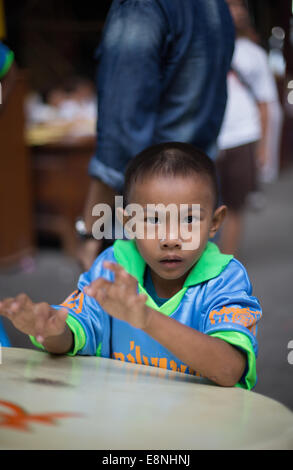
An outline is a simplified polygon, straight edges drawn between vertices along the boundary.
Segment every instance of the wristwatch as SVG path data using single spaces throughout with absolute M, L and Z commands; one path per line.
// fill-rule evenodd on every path
M 76 233 L 77 233 L 80 239 L 85 240 L 95 239 L 92 233 L 87 232 L 85 223 L 83 218 L 81 217 L 80 217 L 76 219 L 75 226 Z

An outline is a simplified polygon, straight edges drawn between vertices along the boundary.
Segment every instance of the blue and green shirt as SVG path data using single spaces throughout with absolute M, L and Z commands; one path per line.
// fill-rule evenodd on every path
M 57 309 L 65 306 L 69 312 L 67 323 L 74 336 L 74 348 L 68 355 L 93 355 L 162 368 L 196 375 L 200 375 L 181 361 L 159 343 L 144 332 L 123 321 L 109 316 L 95 299 L 84 294 L 83 288 L 99 276 L 113 282 L 114 273 L 103 266 L 104 261 L 116 262 L 123 266 L 127 272 L 134 276 L 138 282 L 138 291 L 147 295 L 147 305 L 172 318 L 179 322 L 206 334 L 219 338 L 244 351 L 247 357 L 246 371 L 237 386 L 250 389 L 256 385 L 256 359 L 258 351 L 257 336 L 258 323 L 262 314 L 259 302 L 252 294 L 252 287 L 244 266 L 230 255 L 223 255 L 214 243 L 208 242 L 204 252 L 187 277 L 181 290 L 169 299 L 163 299 L 159 306 L 150 294 L 150 281 L 145 282 L 146 263 L 136 248 L 135 241 L 117 240 L 113 245 L 100 254 L 89 271 L 80 276 L 77 289 L 60 305 L 53 305 Z M 31 338 L 34 344 L 41 347 L 34 338 Z

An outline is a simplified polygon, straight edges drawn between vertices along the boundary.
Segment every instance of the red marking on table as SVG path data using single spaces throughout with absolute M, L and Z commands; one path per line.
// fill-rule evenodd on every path
M 35 422 L 48 425 L 55 425 L 57 424 L 56 420 L 64 418 L 73 417 L 77 417 L 81 414 L 73 413 L 60 412 L 56 413 L 32 414 L 27 412 L 19 406 L 11 402 L 5 401 L 0 400 L 0 407 L 3 406 L 11 410 L 7 412 L 0 411 L 0 427 L 8 427 L 19 430 L 24 431 L 30 431 L 30 426 L 29 428 L 28 423 Z

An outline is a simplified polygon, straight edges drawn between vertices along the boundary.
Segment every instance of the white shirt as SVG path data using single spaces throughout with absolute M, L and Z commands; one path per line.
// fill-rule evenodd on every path
M 232 61 L 232 68 L 239 73 L 229 72 L 227 82 L 227 89 L 228 95 L 226 108 L 221 130 L 218 139 L 218 144 L 220 149 L 226 149 L 235 147 L 259 140 L 261 136 L 261 126 L 258 108 L 256 102 L 273 102 L 278 100 L 277 90 L 274 78 L 269 67 L 267 54 L 262 48 L 247 38 L 239 38 L 236 40 L 234 53 Z

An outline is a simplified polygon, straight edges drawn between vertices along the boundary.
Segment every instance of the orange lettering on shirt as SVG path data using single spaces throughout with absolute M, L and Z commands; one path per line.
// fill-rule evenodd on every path
M 159 361 L 159 368 L 167 369 L 167 358 L 161 358 Z
M 177 363 L 173 360 L 170 361 L 170 366 L 171 370 L 176 371 L 177 371 Z
M 136 346 L 135 350 L 136 352 L 136 360 L 138 364 L 142 364 L 140 349 L 140 346 Z
M 124 362 L 125 360 L 124 354 L 123 353 L 119 353 L 113 352 L 114 359 L 120 360 Z
M 251 327 L 248 328 L 251 329 L 252 334 L 255 336 L 256 336 L 256 331 L 257 325 L 256 324 Z
M 126 356 L 129 362 L 135 363 L 136 362 L 134 357 L 130 354 L 129 354 Z
M 67 307 L 73 306 L 72 305 L 72 303 L 74 303 L 78 295 L 79 290 L 76 290 L 66 298 L 60 305 Z
M 136 361 L 134 357 L 129 353 L 126 357 L 127 357 L 128 361 L 132 363 L 136 363 Z M 130 341 L 130 350 L 132 351 L 134 347 L 134 341 Z
M 149 362 L 147 357 L 145 356 L 143 356 L 143 360 L 144 364 L 149 366 Z
M 168 358 L 161 358 L 153 357 L 149 358 L 141 353 L 141 346 L 135 346 L 135 341 L 130 341 L 130 349 L 132 352 L 135 348 L 135 357 L 130 353 L 126 356 L 122 353 L 113 352 L 113 358 L 121 361 L 125 361 L 127 360 L 132 363 L 144 364 L 148 366 L 152 365 L 151 366 L 163 369 L 168 369 Z M 194 375 L 200 375 L 193 370 L 193 369 L 188 367 L 187 365 L 183 364 L 178 365 L 175 360 L 170 360 L 169 365 L 170 365 L 170 369 L 176 372 L 187 373 Z
M 226 322 L 230 322 L 234 323 L 241 324 L 246 327 L 251 329 L 256 323 L 258 319 L 261 315 L 261 311 L 253 311 L 248 308 L 230 307 L 223 306 L 219 311 L 215 310 L 212 310 L 209 315 L 209 318 L 212 325 L 216 323 L 221 323 L 222 321 Z
M 76 314 L 81 313 L 83 305 L 84 299 L 84 295 L 81 291 L 75 290 L 70 296 L 65 299 L 65 301 L 60 304 L 60 306 L 72 309 Z
M 152 356 L 151 361 L 152 366 L 158 367 L 158 358 L 153 358 Z

